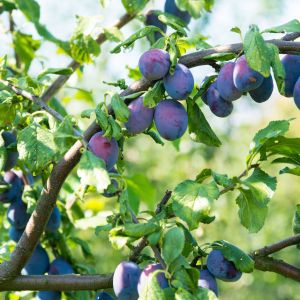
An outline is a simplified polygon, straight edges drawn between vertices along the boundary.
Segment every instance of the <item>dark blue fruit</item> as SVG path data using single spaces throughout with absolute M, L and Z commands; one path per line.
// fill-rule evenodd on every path
M 41 291 L 39 292 L 38 292 L 37 296 L 37 300 L 61 300 L 61 292 L 55 291 Z
M 177 64 L 175 68 L 174 74 L 172 76 L 170 73 L 163 79 L 165 89 L 170 97 L 171 97 L 176 100 L 183 100 L 187 98 L 189 96 L 193 89 L 194 85 L 194 79 L 192 74 L 189 69 L 185 66 L 181 64 Z
M 244 92 L 248 92 L 257 88 L 262 84 L 264 78 L 261 74 L 256 71 L 255 71 L 249 67 L 245 57 L 243 54 L 236 62 L 234 68 L 233 74 L 233 78 L 234 84 L 238 90 L 244 93 Z
M 96 296 L 95 300 L 114 300 L 114 298 L 112 296 L 105 292 L 101 292 L 100 294 L 99 292 Z
M 49 268 L 49 257 L 46 251 L 39 245 L 38 245 L 32 254 L 32 255 L 26 264 L 22 271 L 22 275 L 41 275 L 47 272 Z
M 200 270 L 200 276 L 198 282 L 198 287 L 206 288 L 214 292 L 217 297 L 218 295 L 218 289 L 216 280 L 214 276 L 207 270 L 203 269 L 204 270 Z
M 145 107 L 143 103 L 143 97 L 139 97 L 131 102 L 128 106 L 130 113 L 128 121 L 124 124 L 127 130 L 130 134 L 135 134 L 143 132 L 145 130 L 152 124 L 154 112 L 154 109 L 152 108 Z
M 175 140 L 181 137 L 185 132 L 187 128 L 188 122 L 188 116 L 186 111 L 184 107 L 180 102 L 173 100 L 162 100 L 157 106 L 155 110 L 154 117 L 154 121 L 157 129 L 160 135 L 164 138 L 168 140 Z
M 238 90 L 234 84 L 233 79 L 233 71 L 235 66 L 235 62 L 227 62 L 221 69 L 217 78 L 216 82 L 219 93 L 222 98 L 228 101 L 233 101 L 239 99 L 242 95 L 242 93 Z
M 113 287 L 115 294 L 119 300 L 134 300 L 138 299 L 138 293 L 137 286 L 138 282 L 141 272 L 140 268 L 133 262 L 121 262 L 117 267 L 114 273 L 113 278 Z
M 7 151 L 7 156 L 5 164 L 3 168 L 4 171 L 7 171 L 11 169 L 15 166 L 18 159 L 18 151 L 16 150 L 16 146 L 17 142 L 16 135 L 12 132 L 8 131 L 4 131 L 3 133 L 2 131 L 2 137 L 4 141 L 4 145 Z
M 114 138 L 110 139 L 105 137 L 103 137 L 103 132 L 99 132 L 95 134 L 94 134 L 90 140 L 88 146 L 91 152 L 95 155 L 102 159 L 106 163 L 107 171 L 111 170 L 117 161 L 118 160 L 119 150 L 118 144 Z
M 168 72 L 171 64 L 170 59 L 169 53 L 161 49 L 151 49 L 147 51 L 143 53 L 143 54 L 140 58 L 138 63 L 140 71 L 144 77 L 150 80 L 158 80 L 163 78 Z
M 285 96 L 288 97 L 292 97 L 293 95 L 295 85 L 300 75 L 300 55 L 294 55 L 288 54 L 283 57 L 281 61 L 285 70 Z
M 21 197 L 23 188 L 24 185 L 22 181 L 16 173 L 12 171 L 7 171 L 4 175 L 3 179 L 4 183 L 6 183 L 10 185 L 10 187 L 4 192 L 0 194 L 0 201 L 4 203 L 10 203 Z
M 149 278 L 150 274 L 158 270 L 163 270 L 163 267 L 159 264 L 151 264 L 147 266 L 142 272 L 139 279 L 138 286 L 137 285 L 139 295 L 141 296 L 143 289 L 147 286 L 147 282 Z M 169 287 L 169 284 L 167 279 L 166 278 L 164 272 L 157 274 L 157 279 L 158 283 L 162 290 L 163 289 Z
M 7 216 L 9 223 L 17 229 L 21 229 L 25 228 L 26 225 L 30 217 L 30 216 L 27 212 L 27 205 L 23 202 L 21 198 L 18 198 L 17 200 L 10 205 L 7 212 Z
M 74 272 L 74 270 L 70 264 L 64 259 L 60 257 L 51 262 L 49 270 L 49 275 L 58 275 L 73 274 Z
M 115 178 L 111 179 L 111 183 L 108 187 L 103 193 L 103 196 L 107 198 L 110 198 L 115 196 L 116 195 L 115 193 L 118 189 L 119 188 L 118 183 L 118 182 Z M 114 168 L 109 172 L 111 173 L 118 174 L 117 170 Z
M 166 13 L 168 13 L 173 15 L 181 19 L 184 23 L 188 24 L 189 23 L 191 19 L 191 15 L 186 11 L 183 11 L 178 8 L 175 2 L 175 0 L 166 0 L 164 9 Z
M 158 17 L 161 12 L 157 10 L 150 10 L 146 15 L 146 17 L 145 24 L 149 26 L 150 25 L 155 26 L 159 28 L 164 32 L 166 32 L 167 28 L 166 24 L 165 24 L 158 19 Z M 155 41 L 162 37 L 162 34 L 159 32 L 155 32 L 154 35 L 154 39 Z
M 24 231 L 24 229 L 16 229 L 15 227 L 11 226 L 9 230 L 9 238 L 17 243 L 20 239 Z
M 294 89 L 294 94 L 293 92 L 294 100 L 294 101 L 296 105 L 298 108 L 299 110 L 300 108 L 300 76 L 296 83 Z
M 207 91 L 207 103 L 212 113 L 219 117 L 226 117 L 230 115 L 233 109 L 233 105 L 231 101 L 227 101 L 220 96 L 219 91 L 218 91 L 216 86 L 216 82 L 214 82 L 209 88 Z
M 250 95 L 252 99 L 256 102 L 261 103 L 266 101 L 271 97 L 273 90 L 273 82 L 271 74 L 268 78 L 264 78 L 263 83 L 256 89 L 249 92 Z
M 207 267 L 210 273 L 217 278 L 222 280 L 225 281 L 232 281 L 230 282 L 237 281 L 242 275 L 242 273 L 238 270 L 236 268 L 233 262 L 230 261 L 225 258 L 220 250 L 212 250 L 208 256 L 207 261 Z
M 57 231 L 60 226 L 61 222 L 61 215 L 59 209 L 56 207 L 55 207 L 46 226 L 46 231 L 49 232 L 53 232 Z

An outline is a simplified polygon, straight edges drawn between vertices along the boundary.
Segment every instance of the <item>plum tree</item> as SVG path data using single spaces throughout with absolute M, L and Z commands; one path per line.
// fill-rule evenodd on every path
M 173 15 L 181 19 L 184 23 L 188 24 L 189 23 L 191 19 L 191 15 L 186 11 L 183 11 L 179 9 L 175 2 L 175 0 L 166 0 L 164 8 L 165 12 Z
M 300 75 L 300 55 L 285 54 L 281 61 L 285 71 L 285 81 L 284 79 L 285 87 L 285 96 L 288 97 L 292 97 L 293 95 L 295 85 Z
M 110 138 L 103 137 L 103 132 L 98 132 L 93 135 L 90 140 L 88 146 L 92 153 L 99 157 L 99 158 L 103 159 L 106 164 L 108 171 L 112 169 L 116 162 L 117 162 L 119 153 L 119 147 L 115 139 L 114 138 L 108 139 Z
M 207 267 L 210 273 L 217 278 L 222 280 L 225 281 L 235 281 L 239 280 L 242 275 L 240 271 L 236 269 L 234 263 L 226 259 L 220 250 L 212 250 L 208 256 L 207 261 Z
M 46 231 L 49 232 L 53 232 L 57 231 L 60 226 L 61 222 L 61 215 L 59 209 L 55 206 L 48 222 L 46 226 Z
M 201 269 L 200 272 L 200 276 L 198 282 L 198 286 L 201 287 L 206 288 L 214 292 L 217 297 L 218 295 L 218 290 L 217 283 L 215 278 L 209 271 L 205 269 Z
M 47 253 L 44 248 L 40 245 L 38 245 L 32 254 L 22 271 L 22 275 L 41 275 L 47 272 L 49 268 L 49 257 Z
M 141 272 L 140 268 L 136 264 L 132 262 L 126 262 L 124 261 L 119 264 L 115 270 L 113 277 L 113 287 L 115 294 L 119 300 L 134 300 L 138 299 L 138 292 L 137 288 L 138 282 Z
M 51 262 L 49 269 L 49 275 L 62 275 L 75 273 L 74 270 L 70 264 L 64 258 L 60 257 L 57 258 Z
M 22 235 L 24 231 L 24 229 L 17 229 L 13 226 L 11 226 L 9 230 L 9 238 L 12 240 L 16 242 L 18 242 Z
M 152 124 L 154 112 L 154 109 L 152 108 L 145 107 L 143 103 L 143 97 L 139 97 L 131 102 L 128 106 L 130 113 L 128 120 L 125 124 L 126 129 L 127 129 L 130 134 L 135 134 L 143 132 L 145 130 Z
M 170 57 L 169 53 L 161 49 L 151 49 L 145 52 L 144 52 L 140 58 L 138 63 L 140 71 L 144 77 L 150 80 L 155 80 L 162 79 L 168 72 L 170 68 Z
M 249 92 L 249 93 L 251 97 L 255 102 L 260 103 L 267 101 L 271 96 L 273 91 L 273 80 L 271 75 L 268 77 L 263 79 L 263 81 L 261 85 L 257 88 Z
M 235 62 L 228 62 L 221 68 L 218 76 L 216 81 L 217 89 L 219 92 L 220 96 L 224 99 L 228 101 L 233 101 L 238 99 L 242 96 L 242 92 L 238 90 L 234 84 L 233 79 L 233 71 L 235 66 Z
M 0 194 L 0 201 L 4 203 L 10 203 L 14 201 L 21 196 L 23 188 L 23 183 L 19 176 L 14 172 L 12 171 L 8 171 L 4 173 L 3 179 L 4 183 L 9 185 L 7 190 Z
M 3 131 L 2 134 L 2 138 L 3 138 L 5 149 L 6 147 L 7 155 L 6 160 L 4 165 L 3 168 L 4 171 L 7 171 L 11 169 L 16 165 L 18 158 L 19 155 L 17 150 L 16 149 L 17 139 L 15 133 L 11 131 Z
M 61 300 L 61 292 L 55 291 L 41 291 L 39 292 L 38 292 L 37 296 L 37 300 Z
M 188 122 L 188 116 L 186 111 L 183 105 L 179 101 L 169 99 L 167 100 L 160 101 L 155 110 L 154 117 L 154 121 L 157 129 L 160 135 L 164 138 L 168 140 L 175 140 L 181 137 L 185 132 L 187 128 Z
M 21 198 L 17 198 L 9 207 L 7 212 L 7 216 L 9 223 L 17 229 L 24 229 L 31 215 L 27 213 L 27 205 L 23 202 Z
M 206 97 L 207 99 L 207 103 L 212 113 L 219 117 L 226 117 L 230 115 L 233 109 L 233 105 L 231 101 L 227 101 L 221 97 L 219 91 L 218 91 L 216 82 L 215 82 L 210 85 L 210 86 L 207 91 Z
M 299 77 L 295 85 L 293 94 L 294 98 L 294 101 L 296 105 L 298 108 L 299 110 L 300 108 L 300 77 Z
M 192 91 L 194 86 L 194 79 L 192 74 L 190 70 L 185 66 L 181 64 L 177 64 L 176 66 L 173 74 L 169 74 L 165 76 L 163 80 L 164 84 L 164 86 L 169 96 L 176 100 L 182 100 L 187 98 Z
M 95 300 L 114 300 L 114 298 L 109 294 L 105 292 L 101 292 L 97 294 Z
M 139 294 L 141 297 L 143 289 L 147 286 L 147 282 L 149 278 L 150 274 L 158 270 L 163 270 L 163 267 L 160 265 L 162 264 L 150 264 L 143 270 L 140 276 L 137 288 Z M 164 273 L 162 272 L 156 275 L 157 280 L 159 285 L 162 289 L 169 287 L 169 284 L 167 279 L 166 278 Z
M 238 90 L 244 93 L 244 92 L 248 92 L 257 88 L 262 84 L 264 77 L 259 73 L 250 68 L 247 62 L 245 55 L 244 55 L 239 58 L 238 59 L 235 64 L 233 74 L 233 80 L 235 85 Z
M 159 28 L 164 32 L 166 32 L 167 28 L 166 24 L 165 24 L 158 19 L 158 17 L 161 12 L 158 10 L 149 10 L 147 14 L 146 15 L 145 24 L 147 25 L 151 25 L 155 26 Z M 162 35 L 161 33 L 156 31 L 155 33 L 154 31 L 154 39 L 155 41 L 162 37 Z

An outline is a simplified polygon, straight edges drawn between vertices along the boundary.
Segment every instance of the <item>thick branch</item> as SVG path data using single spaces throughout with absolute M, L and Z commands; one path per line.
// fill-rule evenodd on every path
M 42 96 L 41 99 L 45 102 L 46 102 L 52 98 L 60 89 L 67 81 L 70 78 L 71 74 L 69 75 L 60 75 L 51 85 L 45 92 Z M 111 27 L 115 27 L 119 29 L 121 28 L 129 22 L 136 16 L 134 15 L 125 14 Z M 80 67 L 81 65 L 80 63 L 74 60 L 68 65 L 68 68 L 70 68 L 74 71 Z M 106 37 L 105 33 L 102 33 L 98 36 L 97 41 L 99 45 L 106 41 Z

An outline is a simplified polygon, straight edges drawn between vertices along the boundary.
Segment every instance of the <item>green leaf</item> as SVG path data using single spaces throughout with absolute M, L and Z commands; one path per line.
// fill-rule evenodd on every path
M 42 127 L 38 124 L 33 122 L 27 127 L 22 130 L 18 133 L 18 144 L 17 146 L 19 154 L 19 159 L 23 161 L 28 167 L 32 172 L 37 172 L 43 170 L 52 162 L 53 162 L 56 155 L 56 146 L 54 140 L 54 136 L 49 130 Z
M 194 1 L 186 0 L 176 0 L 176 3 L 178 7 L 180 10 L 189 12 L 190 15 L 194 18 L 199 18 L 203 9 L 210 11 L 213 3 L 213 1 L 201 0 L 192 0 Z
M 169 265 L 182 253 L 184 247 L 185 241 L 185 237 L 183 229 L 179 227 L 173 227 L 166 232 L 163 237 L 162 246 L 162 256 L 168 266 Z
M 115 42 L 119 42 L 123 40 L 124 38 L 124 37 L 121 31 L 116 27 L 111 27 L 109 28 L 105 28 L 104 31 L 106 39 Z
M 73 236 L 71 236 L 70 239 L 72 242 L 80 246 L 82 252 L 85 258 L 93 258 L 93 255 L 90 248 L 88 243 L 85 241 L 77 237 Z
M 176 216 L 180 218 L 188 224 L 190 230 L 196 229 L 200 223 L 198 222 L 209 223 L 213 221 L 214 217 L 209 216 L 210 210 L 210 203 L 214 200 L 218 198 L 219 194 L 219 190 L 214 182 L 207 184 L 200 184 L 190 180 L 187 180 L 177 185 L 172 195 L 172 204 L 173 210 Z
M 161 31 L 161 29 L 155 26 L 147 26 L 139 30 L 124 41 L 118 45 L 112 50 L 111 49 L 111 53 L 120 53 L 122 48 L 125 49 L 127 49 L 133 46 L 136 40 L 140 39 L 153 33 L 157 31 L 163 33 L 161 34 L 165 34 Z
M 142 10 L 146 5 L 149 1 L 150 0 L 122 0 L 122 3 L 124 7 L 129 14 L 136 14 Z
M 84 185 L 95 186 L 98 192 L 101 193 L 109 186 L 110 182 L 110 178 L 106 170 L 104 161 L 99 158 L 89 151 L 85 151 L 82 155 L 77 172 L 77 173 L 81 180 L 81 184 Z
M 146 236 L 159 230 L 161 228 L 156 223 L 152 222 L 147 222 L 149 223 L 130 224 L 132 223 L 126 224 L 124 226 L 124 234 L 131 237 L 138 238 L 145 236 Z
M 270 53 L 269 49 L 267 45 L 259 31 L 258 27 L 255 25 L 251 25 L 245 36 L 244 41 L 244 50 L 247 62 L 250 67 L 254 70 L 260 73 L 265 77 L 268 77 L 270 74 L 270 65 L 271 67 Z
M 187 100 L 188 126 L 190 135 L 193 141 L 206 144 L 206 145 L 211 146 L 219 147 L 221 144 L 221 142 L 211 128 L 200 108 L 198 104 L 189 98 Z
M 272 33 L 277 33 L 294 32 L 300 32 L 300 24 L 299 20 L 295 19 L 294 19 L 290 21 L 281 25 L 269 28 L 264 30 L 263 33 L 267 32 Z
M 158 18 L 159 20 L 168 26 L 169 26 L 178 32 L 180 35 L 184 36 L 188 35 L 187 34 L 184 28 L 185 26 L 186 28 L 187 24 L 179 18 L 173 15 L 165 13 L 163 13 L 158 16 Z
M 124 101 L 118 93 L 114 93 L 111 100 L 111 105 L 117 119 L 122 122 L 126 122 L 128 120 L 130 113 L 130 112 L 127 106 Z
M 183 288 L 192 291 L 196 291 L 198 287 L 199 274 L 199 270 L 195 268 L 191 268 L 187 269 L 182 267 L 174 273 L 172 280 L 172 285 L 176 288 Z
M 165 91 L 164 86 L 162 81 L 159 81 L 155 83 L 155 85 L 146 92 L 143 97 L 143 102 L 146 107 L 152 108 L 156 106 L 163 98 L 165 94 Z
M 96 107 L 95 111 L 96 117 L 96 122 L 98 123 L 102 130 L 106 131 L 109 125 L 108 119 L 108 115 L 102 109 L 103 103 L 99 103 Z
M 294 214 L 293 223 L 293 230 L 294 234 L 300 234 L 300 204 L 297 204 L 296 206 L 296 210 Z
M 224 53 L 216 53 L 208 55 L 202 58 L 206 60 L 222 61 L 226 61 L 231 60 L 235 58 L 236 58 L 236 54 L 231 53 L 227 52 L 222 52 Z
M 39 80 L 43 77 L 48 74 L 63 75 L 69 75 L 73 73 L 73 69 L 71 68 L 48 68 L 44 70 L 37 76 L 38 81 Z
M 216 300 L 218 299 L 214 293 L 210 290 L 205 288 L 198 288 L 196 292 L 192 294 L 185 289 L 181 288 L 179 288 L 176 292 L 175 296 L 175 300 Z
M 224 240 L 220 240 L 215 242 L 211 245 L 213 249 L 217 249 L 221 251 L 225 258 L 234 263 L 235 267 L 239 270 L 244 273 L 248 273 L 253 272 L 254 268 L 254 262 L 252 258 L 238 247 Z
M 212 48 L 212 45 L 211 45 L 206 42 L 207 38 L 207 37 L 202 35 L 198 33 L 199 34 L 196 34 L 191 37 L 182 37 L 178 38 L 176 43 L 178 48 L 181 55 L 183 55 L 189 50 L 194 49 L 198 50 Z

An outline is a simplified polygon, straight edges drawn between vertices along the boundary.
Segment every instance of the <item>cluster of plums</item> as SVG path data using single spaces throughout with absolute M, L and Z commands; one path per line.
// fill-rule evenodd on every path
M 166 277 L 162 267 L 160 264 L 151 264 L 142 270 L 134 262 L 121 262 L 117 267 L 114 273 L 113 280 L 113 288 L 115 294 L 119 300 L 137 300 L 142 294 L 144 289 L 147 285 L 147 282 L 153 272 L 161 270 L 163 272 L 158 272 L 156 276 L 157 281 L 161 289 L 170 288 L 170 284 Z M 238 280 L 243 274 L 235 267 L 234 263 L 226 259 L 220 250 L 212 250 L 208 256 L 205 270 L 204 268 L 200 269 L 200 276 L 198 282 L 198 286 L 202 288 L 206 288 L 214 292 L 218 296 L 218 290 L 216 278 L 224 281 L 233 282 Z M 112 296 L 102 291 L 98 296 L 97 300 L 113 300 Z

